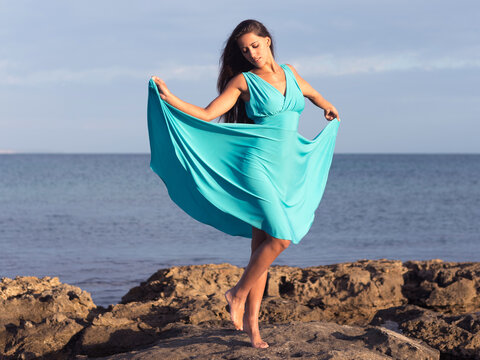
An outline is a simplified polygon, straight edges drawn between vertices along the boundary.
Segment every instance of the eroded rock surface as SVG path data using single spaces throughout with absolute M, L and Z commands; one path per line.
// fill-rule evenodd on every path
M 408 305 L 379 311 L 373 320 L 371 324 L 380 325 L 394 326 L 405 335 L 411 338 L 421 339 L 431 346 L 439 350 L 444 354 L 457 358 L 476 359 L 480 359 L 480 312 L 460 315 L 448 315 L 429 310 L 413 305 Z
M 275 344 L 281 344 L 288 338 L 275 338 L 276 334 L 288 334 L 291 358 L 297 352 L 306 358 L 317 351 L 326 359 L 401 358 L 401 350 L 416 359 L 412 352 L 416 345 L 406 345 L 404 337 L 421 340 L 442 352 L 445 357 L 479 359 L 480 263 L 449 263 L 438 260 L 401 262 L 392 260 L 362 260 L 356 262 L 304 268 L 281 266 L 271 267 L 260 315 L 262 336 L 269 336 Z M 245 333 L 234 334 L 223 293 L 235 285 L 244 269 L 228 264 L 171 267 L 159 270 L 144 282 L 130 290 L 122 299 L 121 303 L 105 309 L 94 305 L 89 294 L 74 286 L 60 283 L 57 278 L 18 277 L 14 280 L 3 278 L 0 284 L 0 357 L 29 359 L 42 356 L 57 359 L 115 356 L 120 353 L 139 351 L 161 341 L 175 353 L 181 344 L 194 351 L 190 342 L 197 338 L 198 352 L 213 339 L 224 338 L 217 346 L 220 353 L 238 336 L 238 355 L 253 357 Z M 299 330 L 311 334 L 317 331 L 330 339 L 321 346 L 305 340 Z M 308 329 L 298 324 L 325 324 L 336 323 L 339 338 L 333 341 L 334 332 L 328 334 L 314 325 Z M 268 350 L 270 355 L 287 357 L 287 348 L 282 344 L 276 354 L 273 346 Z M 340 340 L 346 343 L 356 344 L 351 353 L 337 346 Z M 368 349 L 368 356 L 359 349 L 367 343 L 375 346 Z M 382 330 L 370 325 L 380 325 L 391 330 Z M 286 325 L 294 322 L 298 323 L 292 330 Z M 357 329 L 349 335 L 348 329 Z
M 65 348 L 75 335 L 81 331 L 95 312 L 96 307 L 91 298 L 90 294 L 77 287 L 61 283 L 58 278 L 45 277 L 40 279 L 35 277 L 17 277 L 14 279 L 2 278 L 0 284 L 0 354 L 6 358 L 17 359 L 21 358 L 30 359 L 46 356 L 50 358 L 62 358 L 68 354 Z
M 480 310 L 480 263 L 474 262 L 457 263 L 453 262 L 444 262 L 440 260 L 432 260 L 428 261 L 409 261 L 404 264 L 407 269 L 404 291 L 405 296 L 409 299 L 409 303 L 432 309 L 433 310 L 446 313 L 463 313 L 472 312 Z
M 255 349 L 249 346 L 249 340 L 245 333 L 231 329 L 221 328 L 204 328 L 196 325 L 173 324 L 165 332 L 164 338 L 148 349 L 105 357 L 104 360 L 140 359 L 144 360 L 165 359 L 177 360 L 190 358 L 210 360 L 223 359 L 267 359 L 271 360 L 282 359 L 351 360 L 384 360 L 388 359 L 407 360 L 436 360 L 440 358 L 440 353 L 419 341 L 410 339 L 393 331 L 379 327 L 361 327 L 322 322 L 295 322 L 290 324 L 268 325 L 262 329 L 264 340 L 268 342 L 270 347 L 266 349 Z
M 270 268 L 265 297 L 260 320 L 275 323 L 294 321 L 333 320 L 340 323 L 361 324 L 368 323 L 377 310 L 406 304 L 407 300 L 402 293 L 403 277 L 407 270 L 400 261 L 388 260 L 365 260 L 357 262 L 304 268 L 284 266 L 274 266 Z M 184 304 L 183 315 L 189 323 L 196 324 L 206 321 L 228 319 L 223 293 L 236 284 L 244 270 L 226 263 L 217 265 L 200 265 L 168 268 L 160 270 L 139 286 L 132 289 L 122 298 L 122 303 L 141 302 L 160 299 L 180 301 Z M 195 312 L 200 310 L 202 315 L 188 313 L 190 309 Z
M 320 320 L 334 321 L 338 323 L 355 324 L 367 324 L 378 310 L 406 304 L 407 300 L 402 293 L 403 277 L 406 270 L 400 261 L 388 260 L 363 260 L 356 262 L 304 268 L 297 268 L 281 266 L 271 268 L 267 294 L 273 297 L 271 302 L 267 300 L 262 315 L 262 319 L 269 322 L 278 322 L 283 314 L 284 321 L 299 320 L 303 321 Z M 291 309 L 292 305 L 286 305 L 285 311 L 280 314 L 282 308 L 280 299 L 297 305 L 296 309 Z

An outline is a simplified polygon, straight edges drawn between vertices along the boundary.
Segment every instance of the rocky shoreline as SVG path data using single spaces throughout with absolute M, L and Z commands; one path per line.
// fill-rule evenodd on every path
M 260 316 L 262 337 L 271 345 L 268 349 L 251 349 L 247 334 L 233 329 L 223 295 L 241 276 L 244 269 L 228 264 L 191 265 L 161 269 L 123 296 L 121 303 L 106 308 L 94 305 L 89 293 L 71 285 L 61 283 L 57 278 L 18 277 L 14 279 L 2 278 L 0 282 L 0 359 L 94 359 L 284 359 L 288 358 L 321 359 L 480 359 L 480 262 L 457 263 L 438 260 L 405 262 L 381 259 L 303 268 L 280 266 L 271 266 Z

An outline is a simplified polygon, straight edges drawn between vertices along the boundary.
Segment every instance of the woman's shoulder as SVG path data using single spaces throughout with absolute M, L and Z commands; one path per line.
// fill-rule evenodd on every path
M 247 88 L 247 83 L 243 73 L 239 73 L 231 78 L 229 82 L 229 85 L 239 89 L 244 92 Z
M 242 74 L 245 74 L 241 72 L 241 73 L 234 75 L 230 81 L 233 83 L 238 84 L 244 84 L 246 83 L 245 76 Z
M 303 78 L 299 75 L 295 68 L 290 64 L 285 64 L 285 67 L 289 69 L 294 76 L 298 84 L 303 84 L 304 82 Z
M 296 70 L 293 65 L 287 63 L 283 64 L 288 68 L 296 75 L 298 74 Z

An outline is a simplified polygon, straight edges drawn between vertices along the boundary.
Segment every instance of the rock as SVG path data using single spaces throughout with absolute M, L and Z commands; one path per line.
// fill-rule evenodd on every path
M 430 358 L 417 352 L 419 341 L 411 343 L 405 336 L 423 340 L 431 346 L 441 351 L 444 357 L 466 357 L 479 359 L 480 263 L 450 263 L 439 260 L 402 262 L 382 259 L 304 268 L 281 266 L 271 266 L 260 314 L 262 334 L 278 345 L 278 352 L 270 347 L 267 358 L 294 357 L 337 359 L 367 359 L 402 358 L 406 353 L 411 359 Z M 162 343 L 162 355 L 171 350 L 171 355 L 209 350 L 209 346 L 215 347 L 220 355 L 234 342 L 238 357 L 255 358 L 263 353 L 250 349 L 245 334 L 233 331 L 224 295 L 241 277 L 243 269 L 229 264 L 175 266 L 159 270 L 148 279 L 132 289 L 122 298 L 122 302 L 105 309 L 94 305 L 89 294 L 74 286 L 59 283 L 58 278 L 18 277 L 13 280 L 5 278 L 0 281 L 0 358 L 8 359 L 45 357 L 55 359 L 98 357 L 128 352 L 131 357 L 142 348 Z M 159 354 L 157 345 L 151 349 L 153 358 Z M 315 336 L 325 340 L 320 343 L 315 342 Z M 141 350 L 142 354 L 148 357 L 148 350 Z M 306 327 L 300 323 L 317 324 Z M 167 348 L 178 345 L 186 348 Z M 294 322 L 296 327 L 287 327 Z M 352 344 L 350 351 L 346 344 Z
M 262 327 L 263 339 L 269 343 L 270 347 L 266 349 L 255 349 L 251 347 L 248 337 L 244 332 L 223 328 L 204 328 L 197 325 L 171 324 L 164 334 L 164 338 L 148 349 L 110 356 L 102 359 L 118 360 L 123 359 L 172 359 L 170 360 L 191 358 L 212 360 L 219 359 L 295 359 L 293 358 L 324 360 L 371 360 L 398 359 L 432 360 L 440 358 L 439 352 L 433 349 L 419 341 L 413 340 L 387 329 L 369 326 L 365 328 L 324 322 L 294 322 L 290 324 L 268 325 Z
M 435 310 L 441 312 L 455 314 L 480 311 L 480 263 L 468 262 L 460 263 L 446 262 L 437 259 L 428 261 L 409 261 L 404 264 L 409 270 L 405 277 L 405 285 L 403 290 L 410 303 Z
M 131 289 L 122 299 L 122 304 L 115 305 L 108 314 L 99 314 L 82 334 L 77 346 L 77 353 L 92 356 L 104 356 L 134 349 L 135 347 L 150 344 L 162 336 L 163 329 L 168 323 L 175 322 L 205 326 L 217 326 L 229 322 L 230 316 L 227 310 L 224 295 L 225 291 L 234 286 L 243 273 L 243 269 L 229 264 L 210 264 L 173 267 L 159 270 L 146 281 Z M 368 322 L 379 309 L 402 305 L 407 302 L 402 293 L 403 275 L 406 270 L 400 261 L 385 260 L 369 261 L 365 260 L 360 262 L 314 267 L 304 269 L 284 266 L 274 266 L 270 269 L 267 288 L 260 315 L 260 320 L 269 323 L 288 323 L 294 321 L 330 320 L 342 323 L 360 324 Z
M 268 295 L 290 300 L 299 305 L 301 309 L 285 312 L 285 321 L 300 320 L 304 321 L 317 320 L 333 321 L 343 324 L 365 324 L 369 322 L 376 312 L 380 309 L 406 304 L 407 300 L 402 293 L 403 277 L 406 270 L 400 261 L 388 260 L 361 260 L 356 262 L 304 268 L 305 269 L 282 266 L 273 266 L 269 272 L 270 276 L 268 287 Z M 273 310 L 266 301 L 267 312 L 262 315 L 262 319 L 269 322 L 277 322 L 278 316 L 278 309 L 274 316 L 267 316 Z M 310 309 L 306 318 L 304 317 L 305 311 L 302 306 Z
M 165 305 L 163 300 L 149 301 L 144 303 L 138 302 L 114 305 L 110 312 L 98 315 L 85 329 L 76 344 L 75 353 L 91 356 L 104 356 L 121 352 L 129 351 L 138 347 L 150 344 L 159 339 L 164 326 L 179 319 L 178 313 L 178 309 Z
M 407 299 L 402 295 L 403 276 L 406 270 L 400 261 L 388 260 L 364 260 L 359 262 L 304 268 L 281 266 L 272 266 L 269 271 L 265 302 L 262 307 L 260 320 L 275 323 L 292 321 L 333 320 L 340 323 L 364 324 L 369 322 L 377 310 L 407 304 Z M 183 316 L 189 323 L 198 324 L 202 321 L 225 320 L 230 317 L 225 308 L 224 292 L 234 286 L 243 273 L 243 269 L 227 264 L 218 265 L 199 265 L 175 267 L 160 270 L 139 286 L 132 289 L 122 298 L 122 303 L 141 302 L 157 299 L 181 299 Z M 201 310 L 201 316 L 196 312 Z
M 98 315 L 82 334 L 76 346 L 76 353 L 91 356 L 104 356 L 126 351 L 152 343 L 160 338 L 164 327 L 169 323 L 176 322 L 207 325 L 212 322 L 217 324 L 229 318 L 223 293 L 235 284 L 239 279 L 242 273 L 242 269 L 229 264 L 184 266 L 161 269 L 140 285 L 131 289 L 122 299 L 122 304 L 113 305 L 109 313 Z
M 207 300 L 209 295 L 218 295 L 223 298 L 223 293 L 236 284 L 243 273 L 243 269 L 224 262 L 223 264 L 213 264 L 182 266 L 176 266 L 169 268 L 159 270 L 144 282 L 128 291 L 128 293 L 122 297 L 121 303 L 126 304 L 126 303 L 151 300 L 156 300 L 162 298 L 192 298 L 202 297 Z
M 75 335 L 83 329 L 83 326 L 71 319 L 67 318 L 60 320 L 54 315 L 53 315 L 36 324 L 29 322 L 23 322 L 17 327 L 9 332 L 6 337 L 6 350 L 4 354 L 6 358 L 16 359 L 20 358 L 27 359 L 36 359 L 41 356 L 51 359 L 66 359 L 70 351 L 65 351 L 65 347 Z
M 474 359 L 480 359 L 480 312 L 471 314 L 451 316 L 439 313 L 413 305 L 408 305 L 379 311 L 372 321 L 372 325 L 383 325 L 388 321 L 396 323 L 400 331 L 405 335 L 412 338 L 422 339 L 427 344 L 439 350 L 444 354 L 457 358 Z
M 4 324 L 9 323 L 18 324 L 20 320 L 36 322 L 40 322 L 47 316 L 58 314 L 62 314 L 67 317 L 81 320 L 86 319 L 92 309 L 96 308 L 89 293 L 71 285 L 61 283 L 57 277 L 44 277 L 40 279 L 36 277 L 19 276 L 14 279 L 4 278 L 0 279 L 0 324 Z
M 17 277 L 14 279 L 2 278 L 0 284 L 0 340 L 1 354 L 7 359 L 15 359 L 19 358 L 30 359 L 45 356 L 52 358 L 63 358 L 66 354 L 63 349 L 77 333 L 83 329 L 88 317 L 96 307 L 88 293 L 75 286 L 60 283 L 58 278 L 45 277 L 41 279 L 34 277 Z

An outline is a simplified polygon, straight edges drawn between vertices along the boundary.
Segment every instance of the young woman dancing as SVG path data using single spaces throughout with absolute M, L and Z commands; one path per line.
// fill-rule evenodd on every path
M 221 59 L 221 67 L 217 85 L 220 95 L 204 108 L 187 103 L 171 93 L 162 79 L 152 76 L 155 89 L 151 89 L 152 101 L 149 97 L 149 130 L 152 155 L 151 167 L 164 181 L 173 200 L 193 217 L 232 235 L 251 236 L 251 258 L 241 278 L 236 285 L 224 293 L 235 329 L 246 331 L 254 348 L 265 348 L 269 346 L 260 336 L 258 318 L 269 266 L 293 241 L 296 245 L 308 231 L 313 221 L 314 213 L 322 196 L 331 162 L 339 119 L 337 109 L 300 76 L 292 65 L 286 64 L 279 65 L 275 60 L 272 36 L 262 23 L 255 20 L 244 20 L 235 28 L 226 43 Z M 327 121 L 338 120 L 335 125 L 331 122 L 312 142 L 297 133 L 299 116 L 304 107 L 305 97 L 323 110 Z M 214 118 L 223 117 L 225 123 L 210 123 Z

